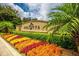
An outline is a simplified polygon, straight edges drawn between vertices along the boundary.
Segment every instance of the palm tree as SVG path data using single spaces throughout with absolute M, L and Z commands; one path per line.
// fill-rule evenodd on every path
M 14 24 L 8 21 L 3 21 L 1 22 L 0 23 L 0 31 L 1 31 L 5 33 L 9 33 L 14 29 L 13 25 Z
M 57 33 L 62 33 L 60 32 L 64 33 L 62 32 L 69 33 L 70 33 L 73 38 L 73 39 L 75 42 L 77 46 L 79 42 L 78 43 L 79 39 L 79 10 L 78 12 L 79 8 L 79 4 L 77 3 L 72 4 L 74 3 L 68 3 L 70 4 L 60 4 L 62 5 L 52 9 L 52 10 L 56 10 L 56 12 L 53 12 L 49 13 L 49 16 L 51 20 L 49 20 L 48 25 L 47 23 L 46 28 L 49 29 L 47 30 L 52 32 L 52 34 Z

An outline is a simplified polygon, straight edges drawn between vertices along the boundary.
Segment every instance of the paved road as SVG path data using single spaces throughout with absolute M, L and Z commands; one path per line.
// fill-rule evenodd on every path
M 0 56 L 21 56 L 21 54 L 20 54 L 15 50 L 17 49 L 15 49 L 8 43 L 3 39 L 0 37 Z

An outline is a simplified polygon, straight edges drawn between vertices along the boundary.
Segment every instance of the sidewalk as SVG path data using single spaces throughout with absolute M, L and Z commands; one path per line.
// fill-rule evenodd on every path
M 21 56 L 21 54 L 20 54 L 15 50 L 17 49 L 15 49 L 8 43 L 3 39 L 2 39 L 0 35 L 0 56 Z

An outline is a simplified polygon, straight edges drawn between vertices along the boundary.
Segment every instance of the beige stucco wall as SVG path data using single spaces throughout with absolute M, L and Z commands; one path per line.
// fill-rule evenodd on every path
M 48 31 L 44 28 L 43 28 L 47 23 L 48 22 L 43 22 L 35 21 L 37 22 L 33 21 L 34 22 L 26 22 L 19 26 L 20 25 L 16 26 L 16 30 L 19 31 L 28 31 L 41 32 L 46 32 Z M 34 26 L 34 28 L 31 30 L 29 28 L 30 23 L 32 23 Z M 40 29 L 39 30 L 38 27 L 39 25 Z M 36 25 L 37 27 L 37 28 L 35 28 Z
M 20 31 L 21 29 L 21 25 L 17 25 L 16 27 L 16 31 Z

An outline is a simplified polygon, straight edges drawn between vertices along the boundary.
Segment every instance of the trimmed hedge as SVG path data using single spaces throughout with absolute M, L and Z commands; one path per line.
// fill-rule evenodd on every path
M 39 39 L 45 41 L 47 40 L 48 34 L 40 33 L 28 32 L 23 32 L 15 31 L 12 33 L 20 35 L 27 37 L 29 37 L 33 39 Z

